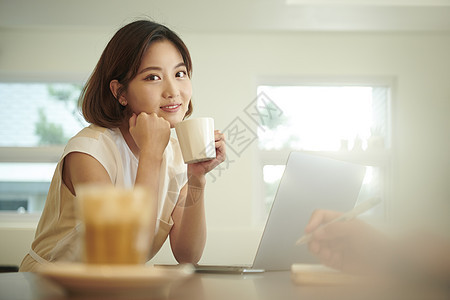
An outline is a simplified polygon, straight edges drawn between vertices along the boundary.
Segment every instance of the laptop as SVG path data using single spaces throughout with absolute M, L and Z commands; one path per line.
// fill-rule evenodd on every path
M 287 160 L 286 166 L 270 211 L 252 266 L 223 266 L 201 265 L 196 266 L 196 271 L 204 273 L 258 273 L 266 271 L 283 271 L 290 270 L 292 263 L 318 263 L 315 257 L 311 255 L 305 245 L 297 246 L 296 242 L 303 234 L 311 215 L 315 209 L 324 209 L 340 211 L 348 211 L 354 207 L 360 191 L 366 168 L 364 166 L 303 152 L 291 152 Z

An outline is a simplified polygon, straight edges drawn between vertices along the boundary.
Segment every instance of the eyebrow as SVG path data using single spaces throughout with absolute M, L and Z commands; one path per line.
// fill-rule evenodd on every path
M 141 74 L 148 71 L 154 70 L 161 71 L 162 69 L 161 67 L 151 66 L 146 68 L 145 68 L 137 73 L 140 74 Z M 182 66 L 186 66 L 184 62 L 181 62 L 177 64 L 173 69 L 176 69 Z

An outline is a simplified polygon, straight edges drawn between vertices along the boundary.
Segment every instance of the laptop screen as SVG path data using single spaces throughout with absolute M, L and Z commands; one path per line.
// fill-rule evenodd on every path
M 353 208 L 356 202 L 366 170 L 364 166 L 302 152 L 292 152 L 289 157 L 267 220 L 266 225 L 253 264 L 253 268 L 263 269 L 267 271 L 284 270 L 289 270 L 293 263 L 315 263 L 319 262 L 308 252 L 307 245 L 295 246 L 297 239 L 302 236 L 313 211 L 317 209 L 324 209 L 340 211 L 347 211 Z

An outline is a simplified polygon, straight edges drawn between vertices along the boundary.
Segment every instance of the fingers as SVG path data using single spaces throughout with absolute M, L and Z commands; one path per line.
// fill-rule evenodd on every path
M 335 249 L 332 248 L 327 242 L 314 240 L 308 244 L 308 248 L 310 252 L 318 258 L 322 262 L 326 262 L 330 261 L 331 258 L 335 256 Z
M 364 271 L 379 268 L 380 257 L 383 257 L 385 239 L 371 226 L 360 220 L 356 219 L 334 222 L 325 224 L 341 214 L 329 211 L 317 210 L 311 217 L 308 230 L 313 230 L 308 247 L 309 251 L 320 260 L 322 264 L 345 271 L 356 272 Z
M 139 149 L 148 151 L 150 153 L 156 153 L 161 156 L 167 145 L 170 138 L 170 123 L 166 120 L 155 113 L 150 113 L 142 112 L 137 115 L 133 114 L 130 118 L 129 122 L 130 126 L 129 131 L 134 141 Z
M 343 260 L 344 254 L 350 245 L 348 244 L 349 236 L 353 234 L 353 229 L 355 225 L 353 221 L 336 222 L 328 224 L 329 222 L 342 215 L 342 213 L 333 211 L 321 210 L 314 211 L 304 232 L 312 233 L 312 238 L 308 245 L 309 251 L 319 259 L 322 264 L 338 269 L 342 269 L 344 263 Z
M 215 141 L 216 147 L 217 149 L 217 145 L 221 145 L 224 144 L 225 140 L 225 135 L 218 130 L 215 130 L 214 134 L 215 136 Z
M 315 210 L 312 214 L 308 223 L 306 227 L 305 228 L 305 233 L 310 233 L 315 230 L 321 225 L 327 223 L 336 218 L 340 216 L 343 213 L 325 210 Z
M 310 252 L 318 258 L 322 264 L 338 269 L 342 269 L 343 267 L 344 259 L 343 261 L 345 251 L 347 251 L 344 243 L 336 243 L 332 241 L 323 241 L 313 240 L 308 244 L 308 248 Z
M 226 149 L 225 136 L 219 130 L 215 130 L 214 135 L 215 133 L 215 139 L 216 157 L 213 159 L 208 161 L 200 162 L 188 165 L 188 173 L 193 174 L 206 174 L 212 170 L 220 164 L 225 161 L 226 157 Z
M 134 121 L 135 126 L 138 124 L 142 123 L 142 125 L 146 124 L 145 122 L 157 122 L 154 124 L 163 124 L 162 127 L 167 127 L 168 125 L 170 130 L 170 123 L 165 119 L 161 117 L 160 117 L 155 113 L 150 113 L 142 112 L 137 115 L 134 112 L 130 120 L 130 128 L 131 126 L 131 122 Z
M 341 239 L 355 239 L 359 236 L 362 229 L 363 225 L 360 220 L 354 220 L 342 221 L 336 222 L 320 227 L 315 231 L 313 233 L 313 239 L 332 241 L 337 241 Z
M 216 142 L 220 140 L 225 140 L 225 135 L 223 133 L 222 134 L 220 130 L 216 130 L 214 131 L 215 139 Z
M 330 256 L 329 260 L 325 262 L 325 264 L 333 268 L 338 269 L 343 269 L 344 267 L 344 256 L 342 252 L 335 252 Z
M 136 126 L 137 115 L 134 113 L 133 113 L 129 120 L 129 127 L 131 128 Z
M 223 162 L 225 159 L 226 155 L 225 136 L 225 135 L 218 130 L 215 130 L 215 142 L 216 154 L 216 158 L 221 162 Z

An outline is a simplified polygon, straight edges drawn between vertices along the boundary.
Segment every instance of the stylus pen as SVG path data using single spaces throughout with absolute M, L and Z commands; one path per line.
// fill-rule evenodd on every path
M 296 241 L 296 245 L 306 244 L 307 243 L 311 240 L 312 236 L 312 235 L 317 229 L 322 228 L 336 222 L 350 220 L 355 218 L 359 215 L 374 207 L 375 206 L 380 203 L 381 199 L 379 198 L 372 198 L 368 200 L 353 208 L 351 211 L 347 212 L 336 218 L 327 223 L 321 225 L 312 232 L 304 235 Z

